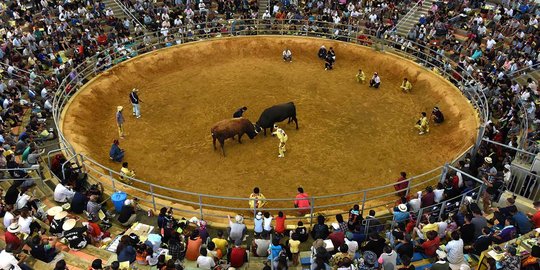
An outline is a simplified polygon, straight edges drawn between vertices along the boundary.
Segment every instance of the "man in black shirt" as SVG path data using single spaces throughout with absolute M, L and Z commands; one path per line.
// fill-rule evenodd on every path
M 85 227 L 75 227 L 77 221 L 74 219 L 69 219 L 63 224 L 64 236 L 68 242 L 70 249 L 80 250 L 86 247 L 88 243 L 86 236 L 87 228 Z
M 411 237 L 408 233 L 407 235 L 405 235 L 404 239 L 399 241 L 399 244 L 396 245 L 396 251 L 399 257 L 402 258 L 406 256 L 412 259 L 414 251 L 414 246 L 411 241 Z
M 465 217 L 465 223 L 460 229 L 461 237 L 463 241 L 465 244 L 469 244 L 473 243 L 474 239 L 475 227 L 471 222 L 473 218 L 472 214 L 466 214 Z
M 42 240 L 40 236 L 34 236 L 31 241 L 30 245 L 31 249 L 30 254 L 35 258 L 39 260 L 43 261 L 47 263 L 51 262 L 55 257 L 58 251 L 55 248 L 56 242 L 56 238 L 51 237 L 47 240 Z
M 127 199 L 124 203 L 124 206 L 123 206 L 119 215 L 118 220 L 122 225 L 128 227 L 135 222 L 137 217 L 136 215 L 135 208 L 133 204 L 132 200 Z
M 484 251 L 488 249 L 489 247 L 493 242 L 491 235 L 490 237 L 491 230 L 489 227 L 485 227 L 481 230 L 483 234 L 476 239 L 472 247 L 472 248 L 471 252 L 477 255 L 479 255 Z

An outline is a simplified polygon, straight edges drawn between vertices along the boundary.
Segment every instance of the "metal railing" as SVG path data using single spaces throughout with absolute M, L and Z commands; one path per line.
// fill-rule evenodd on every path
M 145 29 L 146 27 L 145 25 L 140 22 L 134 14 L 130 11 L 128 7 L 126 7 L 123 3 L 118 0 L 113 0 L 116 5 L 131 19 L 137 24 L 141 26 L 141 27 Z
M 109 183 L 113 190 L 128 190 L 131 195 L 138 197 L 155 209 L 162 206 L 181 205 L 177 210 L 186 213 L 197 215 L 201 218 L 208 217 L 225 217 L 224 213 L 218 213 L 213 210 L 232 211 L 246 213 L 257 211 L 248 207 L 238 207 L 238 201 L 248 205 L 249 198 L 220 196 L 190 192 L 158 185 L 138 179 L 128 178 L 135 184 L 127 185 L 120 181 L 120 174 L 115 170 L 106 167 L 89 157 L 76 152 L 61 130 L 61 114 L 72 96 L 80 87 L 80 82 L 88 81 L 109 67 L 96 67 L 97 58 L 108 57 L 102 52 L 109 51 L 112 65 L 131 57 L 173 45 L 177 40 L 183 43 L 227 36 L 282 35 L 321 37 L 368 46 L 376 44 L 383 47 L 386 51 L 404 53 L 427 68 L 438 67 L 441 75 L 458 87 L 476 109 L 482 126 L 490 117 L 489 106 L 480 84 L 469 84 L 475 80 L 451 60 L 420 44 L 413 43 L 411 47 L 402 48 L 402 43 L 376 38 L 373 31 L 356 26 L 312 21 L 290 21 L 236 20 L 231 22 L 224 28 L 214 29 L 210 23 L 204 26 L 211 28 L 209 32 L 196 32 L 184 31 L 184 34 L 178 34 L 178 28 L 171 28 L 167 37 L 161 36 L 160 31 L 133 38 L 130 42 L 118 45 L 124 49 L 110 47 L 87 59 L 74 69 L 78 75 L 77 79 L 64 78 L 54 96 L 52 113 L 58 133 L 60 147 L 67 159 L 83 166 L 91 181 Z M 302 218 L 309 218 L 311 223 L 316 212 L 339 209 L 354 204 L 361 204 L 362 210 L 377 208 L 394 201 L 396 197 L 393 184 L 341 194 L 309 197 L 310 203 L 309 215 Z M 410 184 L 407 192 L 426 187 L 443 179 L 448 166 L 441 166 L 430 171 L 406 180 Z M 265 211 L 282 211 L 291 214 L 299 211 L 291 205 L 294 198 L 268 198 L 269 205 L 283 203 L 288 203 L 291 207 L 265 207 Z M 479 128 L 478 138 L 483 138 L 484 128 Z M 481 140 L 476 145 L 472 145 L 466 152 L 474 151 Z M 451 163 L 454 163 L 466 153 L 464 153 Z M 168 40 L 171 33 L 175 40 Z

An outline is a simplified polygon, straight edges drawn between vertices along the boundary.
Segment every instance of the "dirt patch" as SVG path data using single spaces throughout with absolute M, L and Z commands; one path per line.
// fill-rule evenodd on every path
M 120 169 L 120 164 L 112 163 L 108 157 L 109 145 L 118 137 L 114 118 L 117 105 L 124 105 L 126 139 L 121 140 L 121 147 L 127 150 L 125 159 L 136 172 L 139 179 L 168 187 L 215 195 L 247 197 L 255 185 L 269 198 L 287 198 L 296 196 L 296 187 L 302 185 L 310 195 L 334 194 L 384 185 L 394 182 L 400 171 L 406 171 L 411 176 L 425 172 L 452 160 L 475 142 L 477 123 L 475 111 L 457 89 L 443 79 L 411 62 L 392 55 L 356 45 L 322 39 L 283 37 L 242 37 L 190 43 L 151 53 L 122 64 L 104 73 L 83 88 L 70 105 L 64 119 L 63 132 L 77 150 L 114 169 Z M 230 140 L 225 145 L 227 158 L 212 149 L 210 129 L 213 124 L 232 115 L 238 107 L 248 106 L 245 116 L 254 123 L 266 107 L 289 101 L 295 101 L 300 129 L 295 131 L 293 124 L 281 123 L 289 137 L 286 158 L 278 160 L 278 141 L 275 137 L 258 135 L 253 141 L 244 136 L 243 144 Z M 430 112 L 434 105 L 440 107 L 448 120 L 441 126 L 431 126 L 430 134 L 420 136 L 413 127 L 421 111 Z M 323 44 L 336 50 L 337 60 L 334 71 L 325 71 L 323 62 L 317 58 L 318 48 Z M 376 70 L 383 82 L 377 91 L 355 81 L 357 69 L 362 67 L 368 80 Z M 133 86 L 140 89 L 142 119 L 132 117 L 128 95 Z M 412 94 L 403 94 L 398 88 L 404 76 L 414 84 Z M 283 63 L 281 53 L 286 46 L 293 52 L 293 63 Z M 221 201 L 222 206 L 247 207 L 246 201 Z M 274 202 L 271 207 L 291 207 L 292 203 Z

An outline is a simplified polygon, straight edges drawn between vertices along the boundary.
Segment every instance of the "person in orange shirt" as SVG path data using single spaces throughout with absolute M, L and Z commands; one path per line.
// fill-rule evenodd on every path
M 202 243 L 202 239 L 199 235 L 199 231 L 198 230 L 194 230 L 188 240 L 186 255 L 185 259 L 192 261 L 196 261 L 198 257 L 200 254 L 200 250 Z
M 530 213 L 528 214 L 535 227 L 536 228 L 540 228 L 540 201 L 537 201 L 533 203 L 534 207 L 536 211 L 536 213 L 532 214 Z
M 280 211 L 279 210 L 278 215 L 275 219 L 276 224 L 275 228 L 275 232 L 280 235 L 283 236 L 285 232 L 285 223 L 286 217 L 282 211 Z

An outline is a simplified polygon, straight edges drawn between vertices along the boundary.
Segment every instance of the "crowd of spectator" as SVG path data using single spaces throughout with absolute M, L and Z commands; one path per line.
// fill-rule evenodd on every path
M 98 245 L 111 235 L 107 231 L 113 216 L 105 209 L 103 189 L 100 185 L 89 186 L 84 173 L 74 166 L 61 166 L 67 161 L 61 154 L 53 158 L 51 170 L 61 180 L 54 190 L 54 200 L 66 208 L 48 219 L 40 201 L 33 197 L 34 182 L 31 177 L 39 167 L 38 158 L 43 153 L 42 145 L 55 138 L 54 131 L 47 128 L 47 119 L 51 114 L 53 95 L 62 80 L 68 78 L 75 82 L 63 90 L 68 92 L 82 81 L 74 67 L 103 51 L 94 64 L 97 72 L 112 66 L 116 54 L 131 56 L 130 46 L 145 47 L 152 37 L 145 37 L 139 45 L 131 41 L 146 32 L 155 31 L 165 39 L 167 46 L 193 39 L 195 35 L 219 35 L 233 32 L 254 19 L 261 18 L 270 23 L 289 24 L 289 30 L 332 33 L 337 39 L 369 39 L 364 33 L 386 40 L 392 47 L 418 55 L 422 63 L 456 83 L 464 79 L 467 83 L 458 85 L 470 98 L 478 88 L 486 96 L 491 115 L 485 124 L 485 138 L 501 144 L 483 142 L 475 155 L 469 155 L 459 162 L 458 171 L 450 171 L 442 183 L 417 194 L 407 194 L 406 175 L 401 176 L 396 187 L 400 197 L 396 205 L 389 208 L 393 222 L 385 223 L 373 209 L 363 214 L 357 205 L 352 207 L 346 219 L 338 214 L 329 228 L 328 217 L 319 216 L 311 231 L 300 220 L 293 229 L 286 230 L 286 217 L 281 211 L 274 217 L 264 210 L 264 197 L 254 190 L 254 206 L 262 207 L 253 219 L 254 228 L 247 228 L 241 215 L 230 218 L 228 231 L 217 231 L 212 238 L 205 221 L 176 220 L 171 209 L 162 208 L 156 220 L 163 242 L 172 257 L 155 256 L 149 243 L 140 243 L 127 236 L 121 238 L 117 251 L 118 261 L 154 265 L 161 269 L 181 269 L 182 260 L 196 261 L 200 268 L 210 269 L 217 265 L 240 267 L 247 261 L 247 251 L 253 256 L 268 257 L 268 262 L 278 269 L 300 264 L 300 244 L 312 240 L 309 259 L 312 269 L 375 269 L 376 265 L 386 269 L 414 269 L 411 262 L 429 258 L 433 261 L 432 269 L 468 269 L 464 254 L 478 255 L 493 243 L 503 243 L 540 227 L 540 202 L 534 203 L 537 213 L 529 215 L 518 210 L 512 197 L 505 207 L 493 208 L 492 204 L 506 188 L 528 198 L 538 188 L 537 179 L 531 176 L 517 191 L 511 176 L 511 165 L 517 154 L 514 148 L 524 147 L 533 153 L 540 133 L 533 131 L 523 136 L 523 123 L 537 124 L 538 83 L 530 78 L 525 85 L 511 79 L 534 68 L 540 61 L 538 23 L 540 10 L 535 2 L 503 0 L 500 4 L 487 5 L 483 0 L 434 2 L 429 11 L 403 36 L 397 35 L 396 24 L 417 1 L 336 1 L 292 0 L 272 1 L 267 10 L 259 15 L 258 1 L 236 0 L 201 1 L 181 0 L 159 2 L 136 0 L 121 0 L 135 18 L 120 19 L 101 1 L 5 1 L 0 3 L 1 40 L 0 51 L 0 99 L 1 103 L 0 168 L 12 170 L 3 177 L 16 179 L 5 193 L 2 210 L 6 247 L 0 254 L 0 269 L 29 269 L 25 262 L 24 246 L 30 247 L 30 256 L 48 263 L 58 254 L 59 239 L 72 249 L 79 250 L 89 245 Z M 128 200 L 116 219 L 126 228 L 136 221 L 136 201 Z M 519 269 L 521 263 L 514 247 L 509 245 L 500 266 L 504 269 Z M 462 194 L 480 198 L 480 205 L 467 202 L 457 207 L 455 198 Z M 538 266 L 539 250 L 535 248 L 524 266 Z M 30 123 L 21 127 L 25 111 L 30 111 Z M 101 260 L 95 260 L 90 269 L 104 269 Z M 428 62 L 418 51 L 431 56 L 441 62 Z M 55 269 L 67 269 L 65 261 L 59 260 Z M 309 208 L 309 204 L 297 206 L 301 212 Z M 442 202 L 447 210 L 437 216 Z M 248 234 L 254 238 L 250 243 L 244 240 Z M 119 269 L 117 261 L 108 268 Z M 42 221 L 51 227 L 46 233 Z M 84 216 L 84 222 L 77 221 L 77 216 Z M 488 220 L 485 216 L 492 213 L 494 218 Z

